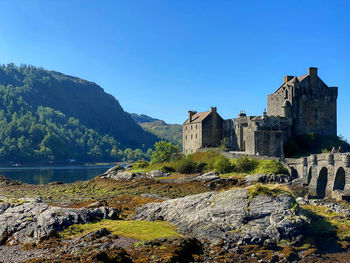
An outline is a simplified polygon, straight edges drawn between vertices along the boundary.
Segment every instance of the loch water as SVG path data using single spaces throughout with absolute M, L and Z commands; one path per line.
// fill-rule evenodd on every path
M 54 167 L 46 166 L 41 167 L 18 167 L 0 168 L 0 174 L 6 177 L 14 180 L 18 180 L 24 183 L 35 184 L 48 184 L 46 183 L 61 181 L 59 182 L 69 183 L 77 181 L 83 181 L 92 179 L 98 175 L 102 174 L 113 166 L 58 166 Z

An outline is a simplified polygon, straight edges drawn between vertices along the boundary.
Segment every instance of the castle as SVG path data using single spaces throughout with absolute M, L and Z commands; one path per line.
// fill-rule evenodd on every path
M 247 116 L 242 110 L 236 118 L 224 120 L 218 113 L 216 107 L 211 107 L 210 111 L 198 113 L 194 111 L 188 111 L 188 118 L 183 125 L 183 153 L 188 154 L 193 153 L 203 148 L 217 147 L 224 143 L 228 149 L 235 151 L 241 151 L 249 155 L 283 156 L 283 150 L 285 142 L 292 137 L 304 134 L 311 133 L 318 134 L 324 136 L 333 136 L 337 135 L 337 105 L 338 87 L 328 87 L 319 77 L 317 73 L 317 68 L 310 67 L 307 74 L 299 77 L 293 76 L 285 76 L 283 83 L 273 94 L 268 95 L 267 100 L 267 112 L 265 110 L 262 116 Z

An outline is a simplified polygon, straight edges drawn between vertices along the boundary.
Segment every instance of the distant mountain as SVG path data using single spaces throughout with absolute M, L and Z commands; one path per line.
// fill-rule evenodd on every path
M 176 124 L 168 124 L 165 122 L 161 120 L 153 118 L 143 114 L 129 113 L 132 117 L 144 130 L 149 132 L 153 134 L 162 139 L 169 141 L 182 147 L 182 125 Z
M 0 66 L 0 161 L 9 158 L 15 160 L 27 160 L 32 155 L 39 158 L 46 157 L 62 159 L 67 158 L 87 158 L 94 159 L 94 155 L 104 160 L 110 155 L 115 156 L 118 151 L 129 147 L 134 149 L 139 148 L 144 151 L 153 146 L 159 138 L 143 129 L 123 110 L 118 101 L 112 95 L 108 94 L 97 84 L 75 77 L 70 76 L 57 72 L 26 65 L 18 67 L 13 64 Z M 61 148 L 57 152 L 56 148 Z
M 141 115 L 134 113 L 129 113 L 134 120 L 138 123 L 152 122 L 160 120 L 158 119 L 156 119 L 151 117 L 144 114 L 139 114 Z

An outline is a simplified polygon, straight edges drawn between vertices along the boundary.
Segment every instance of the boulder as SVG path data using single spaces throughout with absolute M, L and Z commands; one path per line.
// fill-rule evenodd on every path
M 181 234 L 187 234 L 196 238 L 204 242 L 209 239 L 211 243 L 218 243 L 222 241 L 229 245 L 238 244 L 262 244 L 267 239 L 277 241 L 281 239 L 288 239 L 300 235 L 304 220 L 302 216 L 296 214 L 291 207 L 295 200 L 291 196 L 286 193 L 281 193 L 276 196 L 260 195 L 249 199 L 249 193 L 247 188 L 239 188 L 221 192 L 209 192 L 166 201 L 159 203 L 153 203 L 147 204 L 137 209 L 134 218 L 137 220 L 165 220 L 175 225 Z
M 143 179 L 148 178 L 146 179 L 151 179 L 152 177 L 143 172 L 129 172 L 121 170 L 113 171 L 115 170 L 109 171 L 109 169 L 106 173 L 101 176 L 101 178 L 107 178 L 117 180 L 125 180 L 129 181 L 135 179 Z
M 170 173 L 168 173 L 158 170 L 152 170 L 152 171 L 148 173 L 148 175 L 154 178 L 159 177 L 166 177 L 170 176 Z
M 74 224 L 82 223 L 86 223 L 97 220 L 108 219 L 118 219 L 118 212 L 114 209 L 106 207 L 101 207 L 93 209 L 81 208 L 82 209 L 67 208 L 53 207 L 41 202 L 32 202 L 30 203 L 19 204 L 1 203 L 0 206 L 0 244 L 4 244 L 6 243 L 10 245 L 38 242 L 51 236 L 56 234 L 57 231 L 60 231 Z
M 221 178 L 217 172 L 207 172 L 209 173 L 202 174 L 193 178 L 196 181 L 200 181 L 207 182 L 216 180 L 220 180 Z
M 271 174 L 258 174 L 254 175 L 247 175 L 245 178 L 245 179 L 248 184 L 262 183 L 266 184 L 269 183 L 280 183 L 278 184 L 288 183 L 292 181 L 292 177 L 290 175 L 286 175 L 280 174 L 281 175 Z
M 12 180 L 7 178 L 7 177 L 0 175 L 0 185 L 1 187 L 9 185 L 21 185 L 22 183 L 20 181 L 16 180 Z

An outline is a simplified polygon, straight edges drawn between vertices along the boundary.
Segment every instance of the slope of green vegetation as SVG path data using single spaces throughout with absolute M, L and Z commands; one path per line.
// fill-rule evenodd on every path
M 153 118 L 149 116 L 142 114 L 130 113 L 131 117 L 146 131 L 151 133 L 162 139 L 173 143 L 179 146 L 180 147 L 182 147 L 182 125 L 176 124 L 168 124 L 161 120 Z
M 31 66 L 16 66 L 10 64 L 0 66 L 0 162 L 23 162 L 66 161 L 73 159 L 80 161 L 121 161 L 119 160 L 150 158 L 151 152 L 148 148 L 152 147 L 157 137 L 145 131 L 137 125 L 129 115 L 124 112 L 116 99 L 102 90 L 98 85 L 84 80 Z
M 85 126 L 98 132 L 103 135 L 108 134 L 127 147 L 139 148 L 146 147 L 152 147 L 157 139 L 154 135 L 146 132 L 136 124 L 129 114 L 124 111 L 117 100 L 111 95 L 104 92 L 102 88 L 96 84 L 79 78 L 66 75 L 58 72 L 46 70 L 32 66 L 23 65 L 18 67 L 13 64 L 0 66 L 0 84 L 12 90 L 25 101 L 35 109 L 40 106 L 49 107 L 61 112 L 68 117 L 72 117 L 77 119 Z
M 182 125 L 176 124 L 168 124 L 161 120 L 156 120 L 158 121 L 149 122 L 139 123 L 143 129 L 153 134 L 162 139 L 164 139 L 182 147 Z
M 136 162 L 133 167 L 135 171 L 142 171 L 161 170 L 167 172 L 175 172 L 185 174 L 201 173 L 203 172 L 216 171 L 221 174 L 243 175 L 252 174 L 287 174 L 288 170 L 279 162 L 274 160 L 265 160 L 253 159 L 246 157 L 240 157 L 236 159 L 227 159 L 226 157 L 222 156 L 219 150 L 212 150 L 204 152 L 198 152 L 185 156 L 178 152 L 178 148 L 169 142 L 162 141 L 155 144 L 156 149 L 152 154 L 151 162 Z

